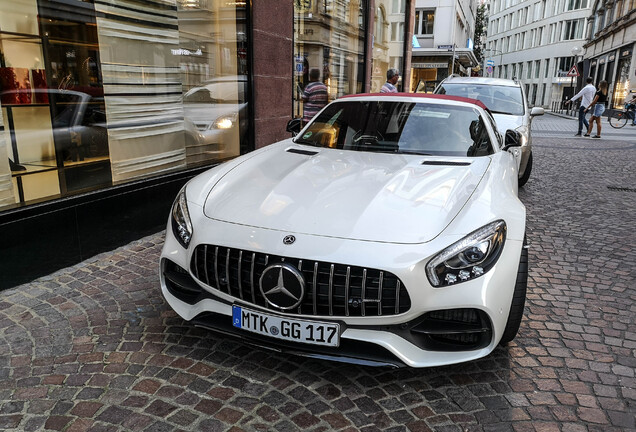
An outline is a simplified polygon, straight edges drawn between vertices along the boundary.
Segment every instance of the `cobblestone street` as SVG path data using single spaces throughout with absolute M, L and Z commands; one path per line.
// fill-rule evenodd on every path
M 547 114 L 534 122 L 534 168 L 529 182 L 519 193 L 527 208 L 530 275 L 525 314 L 518 337 L 507 347 L 500 347 L 484 359 L 454 366 L 417 370 L 362 367 L 287 356 L 247 346 L 190 326 L 169 309 L 159 292 L 158 260 L 163 234 L 156 234 L 27 284 L 0 292 L 0 430 L 11 431 L 242 431 L 378 431 L 635 431 L 636 421 L 636 126 L 615 130 L 603 121 L 603 139 L 574 138 L 577 121 Z

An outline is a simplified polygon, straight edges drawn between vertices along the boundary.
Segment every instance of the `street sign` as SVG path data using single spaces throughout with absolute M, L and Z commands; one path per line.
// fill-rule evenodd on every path
M 493 72 L 493 66 L 488 65 L 486 69 L 488 74 L 492 74 Z
M 438 44 L 437 49 L 442 49 L 451 50 L 453 49 L 453 45 L 439 45 Z
M 576 77 L 580 76 L 579 72 L 575 64 L 569 71 L 566 76 L 569 77 Z
M 489 66 L 494 66 L 495 64 L 494 60 L 487 60 L 486 64 Z

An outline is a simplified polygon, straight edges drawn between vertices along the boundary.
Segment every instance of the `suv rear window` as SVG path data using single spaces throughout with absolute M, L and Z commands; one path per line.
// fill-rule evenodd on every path
M 503 86 L 479 84 L 457 83 L 443 83 L 438 90 L 437 93 L 471 98 L 479 100 L 486 105 L 491 112 L 497 114 L 524 115 L 524 110 L 523 97 L 520 87 Z

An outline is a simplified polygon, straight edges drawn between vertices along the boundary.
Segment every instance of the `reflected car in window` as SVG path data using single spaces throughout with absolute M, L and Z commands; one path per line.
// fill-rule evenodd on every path
M 521 134 L 522 144 L 515 154 L 519 171 L 519 186 L 523 186 L 530 178 L 533 163 L 531 125 L 533 117 L 544 114 L 544 109 L 540 107 L 529 108 L 524 89 L 520 82 L 516 80 L 475 77 L 467 77 L 451 76 L 441 82 L 435 90 L 435 94 L 442 94 L 459 96 L 477 99 L 487 106 L 494 117 L 502 134 L 509 129 L 514 129 Z
M 527 251 L 525 247 L 525 208 L 518 198 L 517 166 L 511 151 L 521 145 L 520 133 L 510 130 L 502 138 L 488 109 L 478 100 L 434 95 L 378 94 L 342 97 L 328 105 L 300 132 L 297 119 L 287 127 L 297 135 L 222 164 L 194 178 L 178 194 L 169 217 L 165 242 L 161 255 L 160 285 L 166 301 L 185 321 L 263 347 L 305 356 L 371 365 L 423 367 L 457 363 L 479 358 L 515 338 L 523 313 L 527 280 Z
M 234 146 L 238 154 L 239 141 L 244 137 L 247 130 L 247 113 L 246 90 L 247 82 L 245 76 L 227 76 L 212 79 L 187 91 L 183 97 L 183 102 L 188 156 L 196 158 L 197 153 L 202 160 L 206 160 L 212 155 L 219 155 L 229 152 Z

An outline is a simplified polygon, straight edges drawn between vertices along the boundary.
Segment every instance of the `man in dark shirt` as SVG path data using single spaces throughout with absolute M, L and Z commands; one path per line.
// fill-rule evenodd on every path
M 319 69 L 314 68 L 309 71 L 310 83 L 305 88 L 303 92 L 302 99 L 304 103 L 303 108 L 303 123 L 306 124 L 328 103 L 328 95 L 327 88 L 323 83 L 319 81 L 320 73 Z

